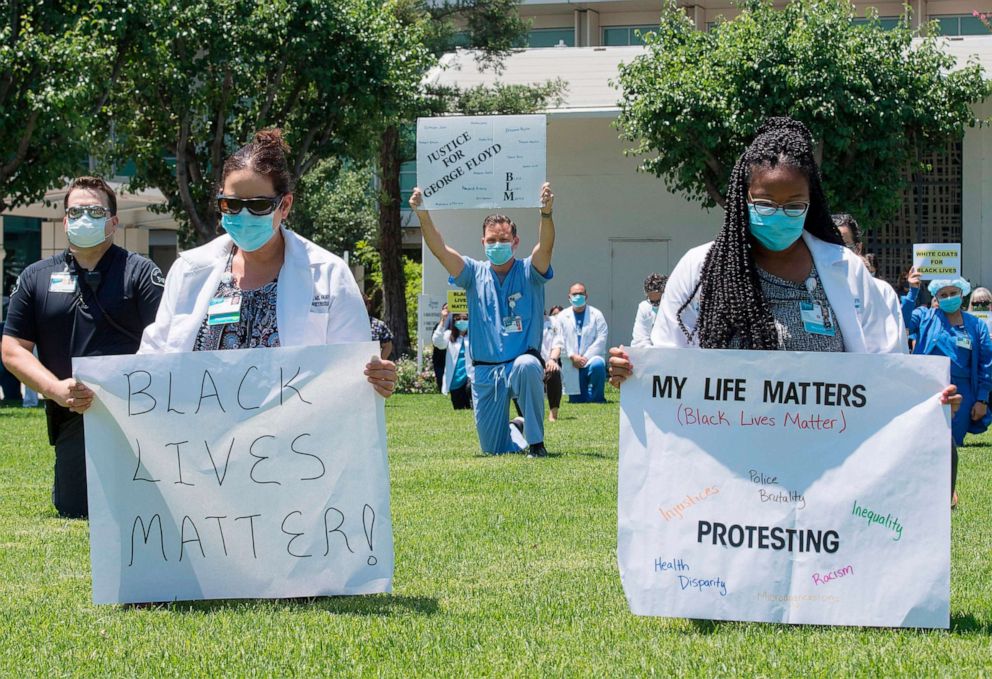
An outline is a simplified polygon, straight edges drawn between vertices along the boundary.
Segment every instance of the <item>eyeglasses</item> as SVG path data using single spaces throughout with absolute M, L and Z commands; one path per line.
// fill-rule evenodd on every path
M 218 195 L 217 200 L 218 208 L 222 213 L 234 215 L 239 214 L 243 209 L 247 208 L 250 213 L 257 216 L 267 215 L 273 212 L 281 203 L 285 194 L 272 197 L 239 198 L 231 196 Z
M 976 310 L 990 310 L 990 306 L 992 306 L 992 301 L 986 300 L 980 301 L 972 301 L 972 307 Z
M 74 206 L 66 208 L 66 213 L 69 218 L 74 220 L 80 218 L 85 212 L 91 219 L 100 219 L 111 216 L 111 210 L 101 205 L 91 205 L 89 206 Z
M 793 217 L 798 217 L 803 215 L 807 212 L 810 202 L 797 201 L 784 204 L 780 204 L 770 200 L 758 199 L 752 199 L 749 194 L 748 200 L 758 214 L 764 216 L 770 216 L 780 209 L 788 216 Z

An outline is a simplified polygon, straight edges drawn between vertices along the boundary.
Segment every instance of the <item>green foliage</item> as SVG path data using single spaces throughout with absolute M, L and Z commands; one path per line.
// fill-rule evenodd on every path
M 516 85 L 497 82 L 491 86 L 479 85 L 467 89 L 453 88 L 438 88 L 430 93 L 436 109 L 442 112 L 457 112 L 463 115 L 509 115 L 530 113 L 560 105 L 568 85 L 560 78 L 530 85 Z
M 407 313 L 406 317 L 411 339 L 412 346 L 416 347 L 417 317 L 418 299 L 422 289 L 422 264 L 404 255 L 403 260 L 404 283 L 405 287 L 404 292 Z M 356 244 L 354 256 L 365 267 L 366 289 L 367 293 L 383 287 L 384 283 L 379 251 L 368 242 L 362 241 Z
M 396 361 L 397 375 L 396 393 L 405 394 L 426 394 L 438 392 L 436 380 L 432 369 L 430 369 L 429 353 L 427 353 L 428 360 L 424 364 L 428 366 L 428 370 L 418 371 L 416 359 L 408 357 L 401 357 Z
M 392 3 L 373 0 L 279 0 L 261 3 L 245 0 L 147 0 L 129 25 L 129 34 L 141 37 L 129 43 L 126 63 L 112 108 L 117 142 L 113 156 L 136 161 L 134 188 L 157 187 L 165 194 L 169 209 L 201 243 L 214 235 L 217 221 L 213 200 L 225 157 L 263 127 L 283 127 L 291 146 L 294 175 L 304 177 L 321 159 L 333 156 L 362 156 L 385 118 L 401 110 L 415 91 L 429 54 L 419 40 L 424 21 L 401 24 Z
M 118 57 L 117 42 L 123 31 L 125 10 L 113 2 L 103 3 L 81 2 L 76 3 L 2 0 L 0 4 L 0 171 L 0 210 L 28 204 L 41 198 L 48 189 L 61 185 L 62 179 L 85 171 L 97 113 L 101 108 L 110 83 L 115 79 Z
M 291 219 L 293 230 L 331 252 L 340 254 L 346 251 L 354 251 L 358 242 L 373 240 L 377 224 L 377 208 L 372 171 L 368 166 L 343 163 L 339 158 L 331 158 L 320 162 L 298 184 Z
M 745 0 L 740 16 L 701 33 L 673 3 L 663 13 L 658 31 L 647 38 L 648 53 L 621 67 L 619 82 L 623 91 L 618 126 L 624 138 L 635 143 L 631 152 L 645 156 L 641 168 L 663 178 L 670 189 L 709 206 L 722 202 L 731 168 L 763 120 L 772 115 L 791 115 L 809 126 L 820 147 L 825 188 L 831 205 L 858 215 L 859 221 L 871 226 L 885 222 L 895 211 L 905 172 L 918 157 L 962 135 L 965 126 L 975 123 L 970 104 L 983 100 L 991 91 L 977 62 L 956 70 L 956 60 L 943 52 L 939 39 L 926 35 L 913 44 L 914 34 L 906 22 L 890 32 L 879 29 L 876 14 L 868 25 L 852 26 L 853 6 L 846 0 L 796 0 L 779 9 L 761 0 Z

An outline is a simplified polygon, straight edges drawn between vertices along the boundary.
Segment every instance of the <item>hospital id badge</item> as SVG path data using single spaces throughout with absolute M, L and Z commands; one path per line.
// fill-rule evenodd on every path
M 76 286 L 77 280 L 77 276 L 66 272 L 60 273 L 52 273 L 50 277 L 50 283 L 49 292 L 66 293 L 75 293 L 77 288 Z
M 804 328 L 807 333 L 828 336 L 834 336 L 836 332 L 830 320 L 830 314 L 829 310 L 825 311 L 827 315 L 825 319 L 822 305 L 809 302 L 800 302 L 800 307 L 801 317 Z
M 240 322 L 240 317 L 241 299 L 240 294 L 232 297 L 215 297 L 210 300 L 208 310 L 208 326 L 222 325 Z
M 964 336 L 958 336 L 956 340 L 956 346 L 963 349 L 970 350 L 972 349 L 972 343 L 970 337 Z
M 522 332 L 522 319 L 518 316 L 511 316 L 503 319 L 503 330 L 505 334 L 512 334 Z

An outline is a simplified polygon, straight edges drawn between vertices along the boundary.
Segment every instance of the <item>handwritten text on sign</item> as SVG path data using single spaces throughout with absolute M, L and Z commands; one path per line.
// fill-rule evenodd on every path
M 942 278 L 954 278 L 961 275 L 961 245 L 957 243 L 943 244 L 929 244 L 914 244 L 913 250 L 914 265 L 923 279 L 930 280 Z
M 422 191 L 425 209 L 489 209 L 497 207 L 540 207 L 540 189 L 546 177 L 546 118 L 542 115 L 517 116 L 471 116 L 419 118 L 417 130 L 417 182 Z
M 624 587 L 632 612 L 642 615 L 793 623 L 891 626 L 948 627 L 949 621 L 950 518 L 949 513 L 950 435 L 948 414 L 939 402 L 939 393 L 949 381 L 949 361 L 938 357 L 635 348 L 628 350 L 636 373 L 621 389 L 619 512 L 619 562 Z
M 393 559 L 383 407 L 363 375 L 364 364 L 379 350 L 373 342 L 348 345 L 74 359 L 75 376 L 96 390 L 97 398 L 85 417 L 93 590 L 96 603 L 228 598 L 264 598 L 375 593 L 391 590 Z

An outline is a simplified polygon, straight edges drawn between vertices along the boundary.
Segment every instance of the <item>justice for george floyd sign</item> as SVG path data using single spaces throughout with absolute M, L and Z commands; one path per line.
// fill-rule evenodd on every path
M 423 193 L 423 208 L 428 209 L 479 209 L 540 207 L 540 191 L 546 177 L 546 119 L 544 115 L 522 115 L 518 116 L 468 116 L 419 118 L 417 126 L 417 182 Z
M 378 351 L 378 343 L 74 359 L 75 376 L 97 392 L 85 419 L 93 600 L 95 604 L 226 598 L 270 598 L 378 593 L 391 591 L 393 555 L 383 401 L 366 381 L 364 366 Z
M 632 612 L 640 615 L 786 623 L 948 628 L 949 622 L 950 536 L 950 410 L 939 402 L 940 391 L 949 383 L 949 362 L 943 357 L 629 348 L 635 374 L 621 389 L 618 556 L 623 585 Z

